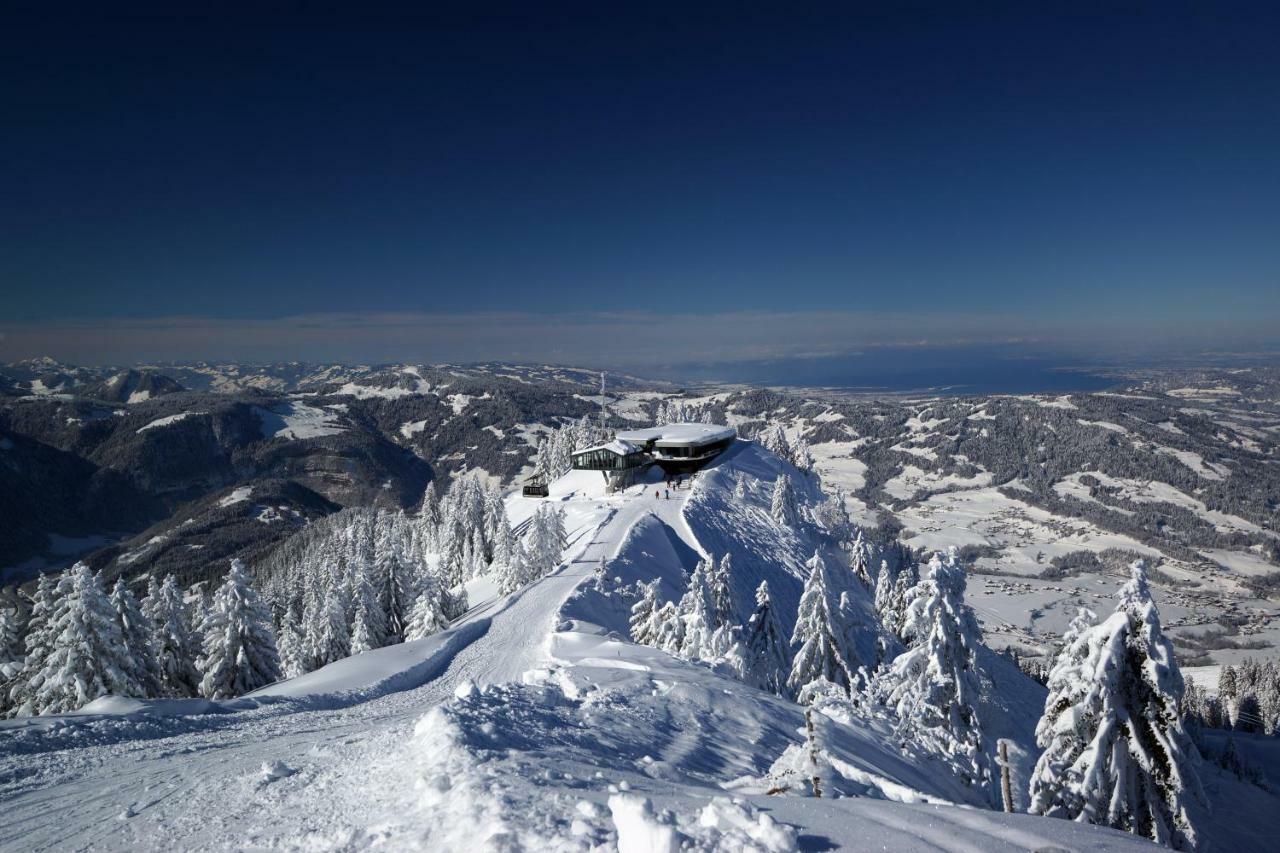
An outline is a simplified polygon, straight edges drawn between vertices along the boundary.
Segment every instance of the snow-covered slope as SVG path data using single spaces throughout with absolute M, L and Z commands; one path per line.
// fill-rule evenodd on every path
M 923 759 L 900 752 L 874 714 L 840 723 L 817 715 L 824 798 L 814 799 L 791 771 L 803 740 L 804 709 L 708 668 L 629 642 L 625 621 L 636 581 L 660 578 L 667 598 L 683 590 L 684 574 L 700 557 L 733 555 L 733 597 L 745 609 L 758 579 L 768 579 L 784 611 L 794 612 L 807 556 L 823 544 L 815 531 L 787 532 L 767 514 L 769 487 L 775 477 L 800 475 L 751 444 L 742 443 L 686 488 L 660 500 L 649 483 L 606 495 L 600 475 L 578 471 L 553 483 L 551 499 L 565 509 L 570 544 L 557 571 L 510 597 L 485 597 L 452 629 L 423 641 L 378 649 L 227 703 L 100 702 L 82 714 L 7 723 L 0 732 L 0 849 L 79 849 L 300 848 L 645 850 L 704 849 L 1146 849 L 1150 846 L 1126 835 L 1076 824 L 965 807 L 974 794 Z M 517 531 L 540 501 L 512 496 L 507 509 Z M 1026 718 L 1012 674 L 1002 690 L 1009 715 Z M 801 502 L 818 498 L 812 487 L 796 479 Z M 743 498 L 732 497 L 739 478 L 748 478 Z

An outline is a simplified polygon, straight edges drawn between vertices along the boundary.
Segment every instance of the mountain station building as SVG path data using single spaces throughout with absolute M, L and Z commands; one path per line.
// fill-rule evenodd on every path
M 669 474 L 689 473 L 698 470 L 728 448 L 736 439 L 736 430 L 732 427 L 698 423 L 676 423 L 642 429 L 619 431 L 613 441 L 572 453 L 573 468 L 581 470 L 599 470 L 603 472 L 619 472 L 642 468 L 650 464 L 656 464 Z

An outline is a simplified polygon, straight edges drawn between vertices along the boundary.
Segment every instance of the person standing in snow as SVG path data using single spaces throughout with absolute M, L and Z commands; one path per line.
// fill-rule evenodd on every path
M 665 490 L 664 489 L 665 500 L 669 500 L 670 495 L 669 493 L 669 489 Z

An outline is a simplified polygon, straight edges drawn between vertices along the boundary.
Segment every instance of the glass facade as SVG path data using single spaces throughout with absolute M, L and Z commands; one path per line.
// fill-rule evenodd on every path
M 642 452 L 635 452 L 627 454 L 618 454 L 603 448 L 599 448 L 572 454 L 573 468 L 581 470 L 621 470 L 631 468 L 640 467 L 648 461 L 648 455 Z
M 708 458 L 717 454 L 727 448 L 735 440 L 731 437 L 720 441 L 698 446 L 691 446 L 657 447 L 653 450 L 656 457 L 669 459 L 691 459 Z

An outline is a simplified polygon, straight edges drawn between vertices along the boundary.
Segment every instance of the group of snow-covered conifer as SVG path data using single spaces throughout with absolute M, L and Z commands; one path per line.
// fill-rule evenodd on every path
M 234 559 L 222 584 L 207 597 L 180 589 L 171 575 L 158 582 L 153 576 L 141 602 L 121 578 L 108 592 L 95 572 L 81 562 L 59 575 L 43 574 L 32 597 L 23 643 L 18 644 L 16 631 L 6 631 L 6 678 L 0 698 L 10 717 L 72 712 L 105 695 L 144 698 L 206 696 L 214 699 L 235 696 L 279 679 L 281 672 L 270 610 L 254 589 L 241 562 Z
M 630 620 L 633 640 L 690 660 L 704 661 L 755 686 L 811 706 L 833 718 L 873 714 L 885 719 L 904 750 L 933 755 L 992 808 L 1013 807 L 1003 801 L 997 755 L 998 725 L 982 718 L 981 630 L 965 598 L 966 576 L 954 550 L 933 555 L 926 562 L 896 541 L 871 544 L 849 522 L 839 497 L 801 510 L 787 473 L 775 480 L 767 502 L 771 518 L 780 525 L 813 524 L 846 548 L 848 568 L 814 553 L 788 638 L 766 581 L 759 584 L 752 613 L 735 613 L 728 593 L 729 555 L 701 560 L 678 600 L 662 601 L 659 580 L 639 585 Z M 1042 753 L 1032 775 L 1027 798 L 1030 812 L 1114 827 L 1184 850 L 1197 845 L 1195 817 L 1208 807 L 1196 772 L 1201 760 L 1182 715 L 1184 685 L 1148 586 L 1145 565 L 1138 561 L 1120 592 L 1115 612 L 1101 620 L 1082 610 L 1066 636 L 1049 678 L 1049 692 L 1035 738 Z M 749 489 L 741 475 L 733 488 L 740 499 Z M 786 447 L 779 431 L 772 443 Z
M 557 565 L 566 546 L 563 512 L 549 503 L 540 507 L 520 536 L 511 530 L 501 493 L 470 477 L 456 480 L 442 500 L 429 485 L 417 515 L 372 508 L 351 508 L 315 522 L 258 565 L 254 582 L 241 562 L 234 559 L 222 584 L 211 591 L 199 584 L 183 590 L 171 575 L 161 580 L 151 577 L 141 602 L 123 578 L 107 590 L 98 575 L 84 564 L 40 578 L 21 631 L 14 610 L 0 608 L 0 705 L 10 717 L 72 712 L 105 695 L 144 698 L 181 697 L 231 698 L 376 647 L 431 636 L 467 609 L 464 582 L 489 573 L 507 594 L 545 575 Z
M 370 508 L 351 508 L 320 520 L 279 548 L 257 568 L 261 587 L 279 614 L 279 646 L 286 676 L 298 675 L 353 654 L 401 641 L 422 639 L 440 630 L 468 609 L 464 583 L 483 575 L 493 575 L 501 592 L 509 593 L 547 574 L 558 564 L 565 545 L 563 511 L 548 503 L 540 507 L 520 536 L 511 529 L 501 490 L 484 488 L 476 478 L 466 477 L 456 480 L 442 499 L 430 484 L 416 515 Z

